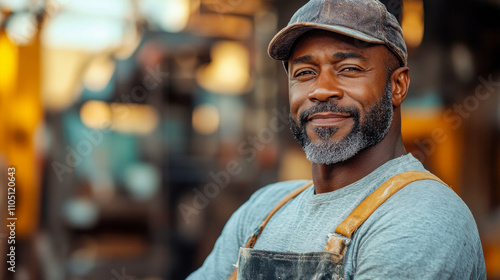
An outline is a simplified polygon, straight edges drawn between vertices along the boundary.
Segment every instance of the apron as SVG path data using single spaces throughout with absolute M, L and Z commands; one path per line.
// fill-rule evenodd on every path
M 422 171 L 409 171 L 394 176 L 387 180 L 357 206 L 336 228 L 334 233 L 330 234 L 323 252 L 297 253 L 257 250 L 253 248 L 264 228 L 271 218 L 282 206 L 312 185 L 312 182 L 302 186 L 285 197 L 269 214 L 250 237 L 244 248 L 240 248 L 237 266 L 228 280 L 261 280 L 278 279 L 282 280 L 299 279 L 329 280 L 333 279 L 338 280 L 344 280 L 344 253 L 358 227 L 384 202 L 395 193 L 410 183 L 421 180 L 434 180 L 447 185 L 433 174 Z

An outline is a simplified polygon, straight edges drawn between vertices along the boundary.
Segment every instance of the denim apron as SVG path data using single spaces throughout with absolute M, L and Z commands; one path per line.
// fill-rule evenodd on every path
M 335 232 L 329 235 L 323 252 L 298 253 L 265 251 L 252 249 L 264 228 L 271 218 L 282 206 L 312 185 L 312 182 L 302 186 L 285 197 L 269 214 L 250 237 L 244 248 L 240 248 L 237 266 L 228 280 L 261 280 L 278 279 L 283 280 L 300 279 L 329 280 L 333 279 L 338 280 L 344 280 L 344 272 L 345 250 L 348 246 L 354 233 L 361 224 L 384 202 L 395 193 L 410 183 L 421 180 L 434 180 L 447 185 L 434 175 L 423 171 L 409 171 L 394 176 L 386 181 L 365 199 L 336 227 Z

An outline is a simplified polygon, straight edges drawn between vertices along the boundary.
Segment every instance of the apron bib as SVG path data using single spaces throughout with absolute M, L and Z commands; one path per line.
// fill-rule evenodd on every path
M 240 264 L 237 279 L 253 279 L 257 280 L 276 279 L 290 280 L 303 279 L 326 280 L 334 279 L 339 280 L 339 275 L 344 275 L 343 262 L 339 262 L 339 256 L 328 252 L 294 253 L 287 253 L 256 250 L 249 248 L 241 248 L 240 250 L 238 263 Z
M 288 195 L 273 209 L 248 240 L 244 248 L 240 248 L 237 266 L 228 280 L 268 280 L 272 279 L 287 280 L 295 279 L 304 280 L 333 280 L 344 280 L 344 256 L 345 250 L 358 227 L 384 202 L 395 193 L 410 183 L 421 180 L 434 180 L 447 185 L 433 174 L 422 171 L 409 171 L 391 177 L 360 203 L 337 227 L 334 234 L 330 234 L 327 243 L 323 252 L 298 253 L 265 251 L 252 249 L 269 220 L 282 206 L 312 185 L 312 182 L 302 186 Z

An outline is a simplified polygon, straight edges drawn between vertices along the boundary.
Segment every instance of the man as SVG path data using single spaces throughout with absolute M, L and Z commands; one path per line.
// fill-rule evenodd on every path
M 291 279 L 486 279 L 484 259 L 476 224 L 468 208 L 456 194 L 435 176 L 427 172 L 418 160 L 406 152 L 401 135 L 401 104 L 406 98 L 410 81 L 406 49 L 401 28 L 395 17 L 388 13 L 384 5 L 376 0 L 311 0 L 293 16 L 288 26 L 279 32 L 270 43 L 269 53 L 272 58 L 283 61 L 289 80 L 290 121 L 293 132 L 312 164 L 313 182 L 293 181 L 276 183 L 259 190 L 239 209 L 232 215 L 203 266 L 187 279 Z

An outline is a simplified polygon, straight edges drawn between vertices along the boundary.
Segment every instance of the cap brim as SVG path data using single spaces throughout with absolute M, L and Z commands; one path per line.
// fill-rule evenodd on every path
M 291 49 L 298 38 L 303 34 L 311 30 L 317 29 L 329 31 L 350 37 L 360 40 L 364 42 L 379 44 L 385 44 L 385 42 L 381 40 L 356 30 L 351 29 L 343 26 L 336 26 L 311 23 L 297 23 L 288 26 L 277 33 L 270 43 L 268 49 L 268 53 L 271 58 L 284 61 L 289 59 Z

